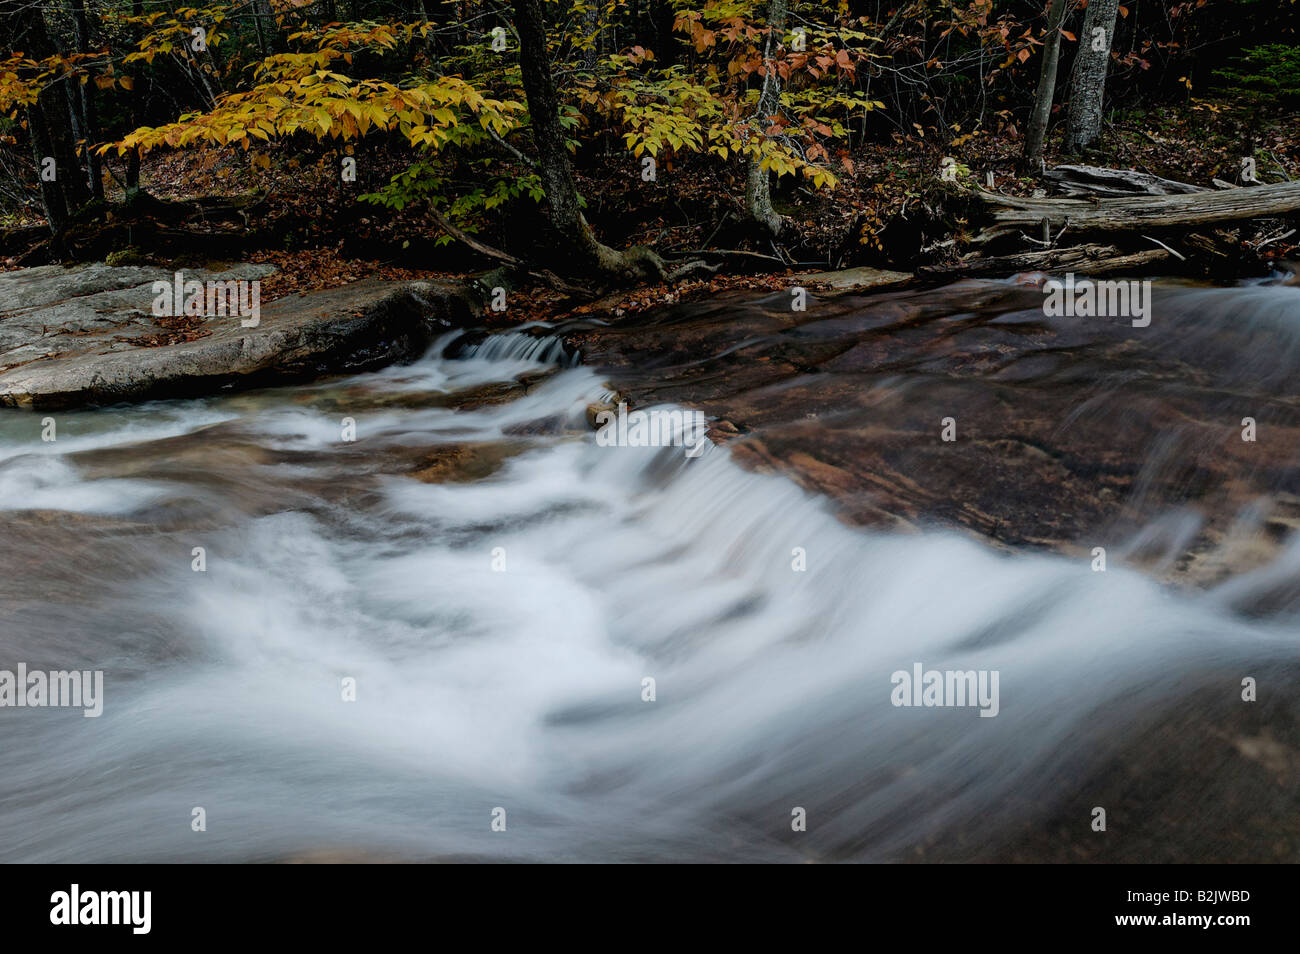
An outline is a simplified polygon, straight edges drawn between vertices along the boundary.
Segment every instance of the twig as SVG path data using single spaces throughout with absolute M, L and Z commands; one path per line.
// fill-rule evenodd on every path
M 680 256 L 687 255 L 695 255 L 753 259 L 777 263 L 783 266 L 788 266 L 787 262 L 782 259 L 761 253 L 738 250 L 697 249 L 678 252 L 664 253 L 668 255 Z
M 1289 175 L 1288 175 L 1284 166 L 1274 153 L 1270 152 L 1266 153 L 1277 165 L 1280 173 L 1287 182 L 1293 181 Z
M 509 143 L 494 130 L 489 125 L 485 127 L 491 138 L 529 168 L 536 170 L 537 166 L 535 162 L 514 146 Z
M 1146 235 L 1141 236 L 1141 237 L 1158 245 L 1173 255 L 1181 261 L 1186 261 L 1186 257 L 1181 254 L 1164 243 L 1156 239 Z
M 732 213 L 731 209 L 727 209 L 710 235 L 705 240 L 703 244 L 706 246 L 710 244 Z
M 1296 233 L 1297 229 L 1292 229 L 1284 233 L 1260 242 L 1253 247 L 1257 250 L 1271 243 L 1285 239 Z

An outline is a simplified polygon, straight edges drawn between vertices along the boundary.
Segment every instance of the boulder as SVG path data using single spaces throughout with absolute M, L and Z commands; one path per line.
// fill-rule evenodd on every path
M 466 323 L 475 312 L 472 300 L 454 285 L 373 280 L 286 297 L 260 306 L 255 322 L 238 314 L 155 315 L 155 282 L 174 283 L 174 273 L 158 267 L 114 267 L 100 263 L 71 269 L 47 266 L 0 274 L 0 406 L 52 409 L 207 394 L 228 388 L 260 386 L 339 373 L 369 370 L 421 355 L 438 332 Z M 275 271 L 272 266 L 243 264 L 221 272 L 186 270 L 183 279 L 203 282 L 257 282 Z

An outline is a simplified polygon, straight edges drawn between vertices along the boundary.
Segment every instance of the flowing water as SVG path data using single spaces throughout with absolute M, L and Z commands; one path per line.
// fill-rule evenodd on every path
M 1122 565 L 1094 574 L 1086 561 L 1043 553 L 1005 554 L 949 530 L 906 535 L 851 528 L 787 479 L 743 470 L 720 445 L 691 460 L 679 448 L 598 447 L 585 408 L 607 396 L 604 382 L 555 342 L 515 334 L 459 348 L 451 336 L 413 365 L 305 386 L 57 415 L 57 441 L 41 441 L 41 414 L 4 411 L 0 426 L 0 668 L 104 670 L 103 716 L 86 719 L 79 709 L 0 709 L 0 861 L 228 861 L 330 858 L 617 860 L 893 859 L 936 832 L 977 829 L 992 841 L 1011 803 L 1049 808 L 1092 752 L 1209 677 L 1230 679 L 1300 657 L 1293 613 L 1242 614 L 1251 589 L 1300 570 L 1300 553 L 1288 551 L 1267 579 L 1248 576 L 1207 592 L 1173 589 Z M 975 708 L 907 708 L 891 705 L 892 672 L 924 667 L 1000 672 L 999 715 L 982 719 Z M 793 809 L 807 809 L 808 831 L 791 831 Z M 343 418 L 353 418 L 357 440 L 342 440 Z M 196 807 L 206 812 L 206 831 L 191 830 Z M 806 554 L 806 571 L 791 568 L 796 547 Z

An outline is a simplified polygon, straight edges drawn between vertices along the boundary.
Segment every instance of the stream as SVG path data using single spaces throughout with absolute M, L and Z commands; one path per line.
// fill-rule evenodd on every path
M 1099 573 L 1089 557 L 1029 548 L 997 548 L 945 525 L 905 533 L 842 521 L 828 498 L 739 462 L 727 443 L 688 458 L 681 447 L 600 447 L 586 417 L 588 405 L 611 399 L 608 381 L 543 328 L 486 337 L 448 333 L 417 363 L 305 385 L 56 414 L 57 440 L 42 441 L 42 412 L 0 411 L 0 668 L 103 670 L 103 715 L 89 719 L 77 708 L 0 709 L 0 862 L 384 860 L 665 861 L 864 861 L 1005 858 L 1057 818 L 1092 838 L 1091 807 L 1125 817 L 1111 785 L 1147 733 L 1181 733 L 1206 715 L 1205 693 L 1237 709 L 1245 676 L 1272 693 L 1300 661 L 1296 603 L 1264 599 L 1300 579 L 1300 548 L 1283 545 L 1263 568 L 1208 587 L 1178 587 L 1115 558 Z M 996 718 L 969 707 L 895 706 L 891 675 L 923 668 L 999 673 Z M 1268 737 L 1283 749 L 1281 777 L 1294 780 L 1294 740 Z M 1176 828 L 1193 857 L 1208 820 Z M 1280 803 L 1263 793 L 1248 810 L 1273 819 Z M 1294 389 L 1295 352 L 1283 385 Z

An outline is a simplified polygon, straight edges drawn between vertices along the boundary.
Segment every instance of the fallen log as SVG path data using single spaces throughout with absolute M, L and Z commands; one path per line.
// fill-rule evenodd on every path
M 1081 275 L 1116 274 L 1124 271 L 1144 269 L 1171 257 L 1167 250 L 1159 248 L 1129 253 L 1112 246 L 1091 244 L 1001 256 L 970 255 L 954 263 L 925 266 L 916 269 L 917 278 L 944 280 L 966 277 L 997 276 L 1033 271 L 1072 271 Z
M 1060 165 L 1043 173 L 1043 177 L 1053 183 L 1062 193 L 1073 196 L 1123 197 L 1191 194 L 1212 191 L 1207 187 L 1162 178 L 1154 175 L 1133 170 L 1124 170 L 1086 165 Z
M 1245 189 L 1200 192 L 1186 195 L 1090 199 L 1013 197 L 978 189 L 979 198 L 992 208 L 992 224 L 972 240 L 977 245 L 1022 229 L 1040 231 L 1046 223 L 1051 230 L 1066 229 L 1076 232 L 1109 233 L 1130 232 L 1172 227 L 1192 227 L 1278 216 L 1300 211 L 1300 182 L 1290 182 Z

